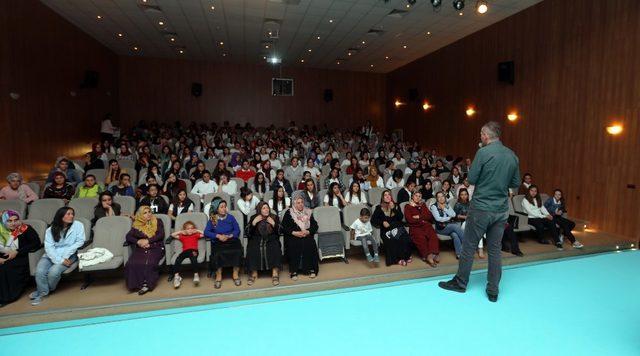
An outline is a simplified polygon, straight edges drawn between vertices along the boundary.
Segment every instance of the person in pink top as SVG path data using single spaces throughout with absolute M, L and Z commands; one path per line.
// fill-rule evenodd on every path
M 10 173 L 7 177 L 7 181 L 9 184 L 0 190 L 0 199 L 13 200 L 21 200 L 28 204 L 39 198 L 34 191 L 27 185 L 23 184 L 23 180 L 22 176 L 18 173 Z

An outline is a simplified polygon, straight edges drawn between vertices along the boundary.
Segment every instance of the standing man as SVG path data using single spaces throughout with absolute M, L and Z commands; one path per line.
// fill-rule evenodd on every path
M 487 293 L 488 298 L 492 303 L 498 300 L 499 284 L 502 272 L 501 263 L 501 242 L 508 215 L 508 206 L 509 188 L 517 188 L 520 184 L 519 160 L 513 151 L 503 145 L 500 140 L 501 129 L 499 123 L 491 121 L 484 125 L 481 130 L 481 147 L 477 152 L 468 175 L 469 182 L 476 187 L 466 222 L 465 236 L 457 274 L 452 280 L 445 282 L 440 282 L 439 286 L 444 289 L 462 293 L 466 291 L 475 251 L 481 238 L 486 232 L 489 259 Z

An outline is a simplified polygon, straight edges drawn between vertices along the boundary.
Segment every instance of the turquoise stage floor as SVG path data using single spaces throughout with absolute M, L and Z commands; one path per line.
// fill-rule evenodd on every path
M 560 355 L 567 356 L 600 355 L 613 356 L 640 355 L 640 251 L 626 251 L 510 268 L 504 271 L 499 303 L 487 302 L 484 292 L 486 271 L 474 272 L 467 293 L 460 294 L 439 290 L 437 282 L 448 278 L 409 281 L 361 288 L 231 303 L 27 326 L 0 330 L 0 355 L 65 355 L 235 355 Z

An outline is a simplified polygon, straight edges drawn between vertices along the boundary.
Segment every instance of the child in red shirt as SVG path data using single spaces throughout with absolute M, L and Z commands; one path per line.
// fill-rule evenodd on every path
M 197 229 L 195 225 L 192 221 L 188 221 L 183 224 L 183 230 L 175 232 L 171 234 L 172 237 L 179 240 L 182 244 L 182 251 L 176 259 L 172 267 L 174 275 L 173 282 L 176 289 L 180 287 L 182 280 L 182 278 L 179 273 L 180 266 L 185 259 L 189 258 L 194 272 L 193 282 L 196 286 L 199 285 L 198 264 L 197 260 L 198 254 L 198 240 L 203 237 L 203 232 Z

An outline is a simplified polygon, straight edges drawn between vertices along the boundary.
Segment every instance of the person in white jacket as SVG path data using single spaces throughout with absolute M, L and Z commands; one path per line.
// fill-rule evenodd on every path
M 209 171 L 205 170 L 202 176 L 202 180 L 198 181 L 192 188 L 191 193 L 200 196 L 201 199 L 203 199 L 205 194 L 214 193 L 218 191 L 218 186 L 215 181 L 211 180 L 211 176 Z
M 41 303 L 42 299 L 55 290 L 61 278 L 62 273 L 72 266 L 78 259 L 76 254 L 78 249 L 85 243 L 85 231 L 84 226 L 81 222 L 74 220 L 75 216 L 75 210 L 69 207 L 62 207 L 56 211 L 51 226 L 46 230 L 44 243 L 45 247 L 45 253 L 41 258 L 37 265 L 35 277 L 37 290 L 30 294 L 31 304 L 35 306 Z
M 391 177 L 390 176 L 385 185 L 387 189 L 393 189 L 399 187 L 404 187 L 405 183 L 402 170 L 398 169 L 395 169 Z
M 562 242 L 560 240 L 558 228 L 553 220 L 553 216 L 545 208 L 539 195 L 537 185 L 530 185 L 522 202 L 522 206 L 528 218 L 528 224 L 534 227 L 535 229 L 538 240 L 541 244 L 549 244 L 548 240 L 544 236 L 545 229 L 549 230 L 553 238 L 555 244 L 558 250 L 563 250 Z

